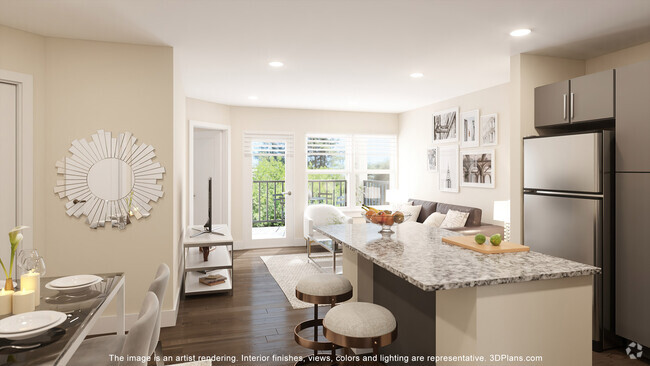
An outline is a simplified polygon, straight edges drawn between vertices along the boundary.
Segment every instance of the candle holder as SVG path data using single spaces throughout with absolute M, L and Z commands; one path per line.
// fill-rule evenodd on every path
M 25 273 L 32 272 L 38 273 L 41 276 L 45 275 L 46 271 L 46 267 L 45 262 L 43 257 L 39 255 L 38 251 L 35 249 L 27 249 L 19 251 L 17 258 L 18 265 Z

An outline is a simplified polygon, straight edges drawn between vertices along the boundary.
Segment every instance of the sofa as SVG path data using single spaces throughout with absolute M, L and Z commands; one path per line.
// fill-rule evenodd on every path
M 447 230 L 455 231 L 464 235 L 475 235 L 479 233 L 489 236 L 496 234 L 504 235 L 504 228 L 500 226 L 481 222 L 482 216 L 482 210 L 478 208 L 444 203 L 414 199 L 410 199 L 407 201 L 413 205 L 422 205 L 417 221 L 419 223 L 423 223 L 433 212 L 438 212 L 446 215 L 449 210 L 453 210 L 463 212 L 469 212 L 468 218 L 464 227 L 452 228 L 448 228 Z

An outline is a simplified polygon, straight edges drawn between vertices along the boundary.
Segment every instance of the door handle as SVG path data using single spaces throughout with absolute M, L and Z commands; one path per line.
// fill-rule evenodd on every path
M 282 192 L 280 193 L 286 196 L 291 196 L 292 192 L 290 191 L 284 191 L 286 192 Z
M 566 120 L 567 116 L 567 94 L 563 94 L 563 120 Z
M 574 117 L 574 93 L 571 93 L 570 103 L 571 107 L 570 105 L 571 110 L 570 117 L 572 120 Z

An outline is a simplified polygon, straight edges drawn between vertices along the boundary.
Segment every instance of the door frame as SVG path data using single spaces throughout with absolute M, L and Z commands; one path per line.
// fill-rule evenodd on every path
M 33 219 L 34 209 L 34 181 L 33 176 L 34 170 L 33 117 L 33 75 L 26 74 L 0 69 L 0 82 L 16 85 L 17 89 L 17 98 L 16 155 L 16 221 L 18 225 L 26 225 L 33 229 L 31 235 L 25 235 L 21 245 L 23 249 L 33 249 L 34 237 Z
M 242 131 L 242 139 L 248 134 L 266 135 L 271 137 L 275 135 L 280 136 L 284 136 L 291 135 L 294 147 L 293 155 L 289 154 L 285 155 L 285 190 L 293 192 L 285 202 L 285 238 L 257 239 L 252 239 L 252 159 L 242 155 L 243 160 L 242 165 L 242 184 L 243 182 L 242 197 L 243 206 L 242 215 L 243 241 L 238 249 L 270 248 L 277 247 L 287 247 L 291 246 L 304 245 L 304 241 L 295 241 L 295 234 L 296 229 L 295 220 L 295 164 L 295 133 L 287 131 L 249 131 Z
M 193 203 L 194 189 L 194 133 L 195 129 L 205 129 L 209 130 L 222 131 L 225 137 L 221 152 L 226 161 L 227 165 L 226 172 L 227 176 L 225 181 L 227 194 L 227 212 L 226 214 L 228 227 L 232 230 L 231 211 L 232 206 L 231 181 L 231 140 L 231 126 L 227 125 L 194 120 L 189 120 L 189 162 L 188 203 L 189 204 L 188 213 L 189 224 L 192 226 L 194 205 Z

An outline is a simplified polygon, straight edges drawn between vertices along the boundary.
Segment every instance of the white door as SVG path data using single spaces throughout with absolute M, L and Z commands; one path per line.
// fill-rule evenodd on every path
M 17 114 L 17 88 L 14 84 L 0 83 L 0 132 L 0 157 L 0 172 L 2 172 L 2 179 L 0 179 L 0 233 L 8 233 L 16 224 L 16 172 L 16 136 Z M 5 235 L 1 240 L 5 244 L 0 245 L 0 256 L 7 267 L 9 265 L 10 249 Z
M 225 140 L 225 132 L 221 130 L 206 129 L 194 128 L 193 158 L 193 220 L 192 225 L 202 225 L 206 223 L 208 216 L 208 179 L 212 177 L 212 224 L 219 224 L 227 223 L 227 161 L 223 156 Z
M 252 243 L 251 247 L 269 247 L 289 245 L 294 244 L 294 201 L 292 193 L 293 185 L 293 134 L 260 134 L 246 133 L 244 137 L 244 163 L 243 172 L 245 209 L 244 213 L 244 236 Z

